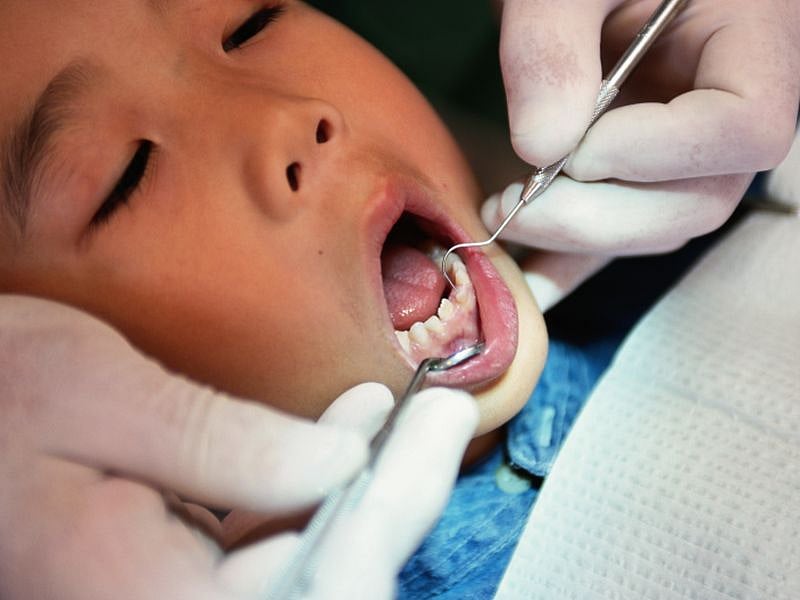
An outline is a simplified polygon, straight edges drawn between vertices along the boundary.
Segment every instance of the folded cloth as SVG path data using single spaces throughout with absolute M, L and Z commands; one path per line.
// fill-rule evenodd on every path
M 748 217 L 680 282 L 634 329 L 584 408 L 544 484 L 496 597 L 500 599 L 731 599 L 800 599 L 800 219 L 754 213 Z

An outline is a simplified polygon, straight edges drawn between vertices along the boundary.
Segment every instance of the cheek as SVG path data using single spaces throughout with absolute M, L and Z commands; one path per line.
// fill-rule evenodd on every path
M 393 68 L 383 76 L 384 80 L 374 84 L 374 90 L 369 97 L 370 113 L 353 106 L 351 112 L 371 119 L 364 123 L 364 128 L 369 129 L 374 137 L 384 141 L 386 146 L 396 153 L 403 162 L 409 164 L 438 188 L 454 186 L 453 180 L 472 182 L 472 175 L 461 152 L 443 123 L 428 103 L 406 78 Z
M 363 367 L 355 358 L 380 354 L 381 342 L 368 337 L 379 331 L 362 273 L 353 267 L 356 257 L 344 247 L 335 251 L 326 245 L 324 260 L 320 259 L 316 245 L 297 244 L 294 234 L 281 235 L 258 222 L 240 225 L 235 236 L 223 235 L 223 225 L 197 239 L 188 234 L 193 228 L 185 222 L 180 237 L 162 237 L 109 278 L 97 272 L 90 287 L 102 291 L 83 301 L 96 304 L 86 307 L 107 318 L 129 336 L 135 344 L 164 362 L 168 367 L 223 390 L 251 399 L 258 399 L 296 413 L 316 417 L 333 397 L 357 381 L 380 375 L 377 365 Z

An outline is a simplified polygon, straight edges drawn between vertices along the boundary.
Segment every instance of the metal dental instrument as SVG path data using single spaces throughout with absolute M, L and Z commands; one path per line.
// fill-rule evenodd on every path
M 653 13 L 648 21 L 639 31 L 630 46 L 601 84 L 594 110 L 586 131 L 592 126 L 607 109 L 618 93 L 622 85 L 657 38 L 690 0 L 664 0 Z M 441 271 L 451 287 L 455 287 L 447 272 L 447 260 L 450 254 L 459 249 L 486 246 L 494 242 L 522 207 L 529 204 L 547 189 L 568 161 L 572 153 L 572 152 L 549 166 L 535 169 L 525 183 L 518 202 L 500 224 L 491 237 L 484 241 L 457 244 L 448 249 L 441 261 Z
M 303 532 L 298 550 L 274 588 L 268 591 L 267 600 L 289 600 L 299 597 L 310 585 L 317 563 L 317 552 L 321 544 L 339 519 L 352 511 L 361 499 L 372 478 L 376 463 L 393 430 L 399 416 L 403 411 L 410 398 L 420 390 L 428 373 L 448 370 L 483 352 L 484 342 L 479 342 L 462 349 L 446 357 L 433 357 L 424 359 L 418 367 L 402 397 L 398 400 L 380 431 L 372 438 L 369 448 L 369 457 L 367 463 L 357 475 L 348 483 L 333 491 L 325 500 L 316 511 Z

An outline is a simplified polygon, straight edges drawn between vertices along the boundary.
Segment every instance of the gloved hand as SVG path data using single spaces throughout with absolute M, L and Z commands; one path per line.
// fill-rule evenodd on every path
M 768 175 L 766 182 L 766 194 L 768 198 L 795 206 L 800 213 L 800 130 L 795 135 L 791 149 L 785 160 Z
M 734 209 L 755 171 L 774 168 L 787 153 L 794 133 L 800 92 L 800 3 L 793 0 L 691 0 L 623 87 L 616 105 L 592 127 L 564 171 L 569 177 L 559 177 L 545 194 L 522 210 L 506 231 L 504 238 L 544 249 L 585 254 L 614 255 L 668 251 L 721 225 Z M 548 165 L 570 152 L 579 141 L 590 118 L 603 74 L 611 68 L 661 0 L 575 0 L 567 3 L 538 0 L 505 0 L 502 19 L 501 56 L 514 147 L 523 159 L 536 166 Z M 519 197 L 519 183 L 487 202 L 482 213 L 488 228 L 493 229 Z
M 225 396 L 168 373 L 130 347 L 113 329 L 75 310 L 46 301 L 0 295 L 0 531 L 0 597 L 69 600 L 179 598 L 211 599 L 258 598 L 295 547 L 297 535 L 285 533 L 228 555 L 213 541 L 220 523 L 200 505 L 180 502 L 177 495 L 214 507 L 241 507 L 266 513 L 283 513 L 314 504 L 333 486 L 347 479 L 366 458 L 366 440 L 358 430 L 375 430 L 393 403 L 386 387 L 366 383 L 345 393 L 316 425 L 264 407 Z M 460 456 L 478 421 L 474 402 L 466 394 L 431 389 L 415 398 L 360 510 L 340 526 L 322 563 L 315 596 L 389 598 L 397 571 L 441 510 L 458 468 Z

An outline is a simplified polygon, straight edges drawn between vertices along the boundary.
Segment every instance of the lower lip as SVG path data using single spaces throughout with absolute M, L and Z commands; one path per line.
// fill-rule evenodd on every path
M 508 369 L 515 355 L 518 341 L 518 314 L 513 297 L 489 258 L 478 249 L 466 249 L 460 254 L 466 265 L 475 290 L 485 348 L 480 355 L 450 370 L 429 375 L 432 384 L 464 387 L 481 385 L 497 378 Z
M 518 342 L 518 314 L 513 296 L 490 259 L 479 249 L 465 249 L 458 253 L 466 265 L 475 290 L 485 347 L 481 354 L 447 371 L 428 374 L 431 384 L 459 387 L 476 387 L 494 380 L 507 370 L 515 356 Z M 376 254 L 378 263 L 377 276 L 380 290 L 380 253 L 388 233 L 404 211 L 423 218 L 439 227 L 443 235 L 454 244 L 471 241 L 467 234 L 439 207 L 435 204 L 425 190 L 416 184 L 399 179 L 387 182 L 372 204 L 376 215 L 380 214 L 380 223 L 372 230 L 377 232 L 378 249 Z M 405 361 L 410 362 L 394 338 L 394 330 L 389 320 L 388 327 L 393 344 Z

